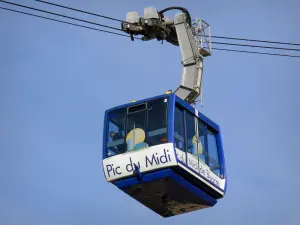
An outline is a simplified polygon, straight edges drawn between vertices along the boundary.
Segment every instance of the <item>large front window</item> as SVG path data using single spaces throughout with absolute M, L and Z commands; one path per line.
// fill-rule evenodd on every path
M 168 101 L 167 97 L 162 99 L 157 99 L 144 103 L 109 112 L 107 119 L 107 127 L 108 131 L 107 140 L 107 156 L 112 156 L 130 151 L 134 151 L 167 142 L 167 107 Z

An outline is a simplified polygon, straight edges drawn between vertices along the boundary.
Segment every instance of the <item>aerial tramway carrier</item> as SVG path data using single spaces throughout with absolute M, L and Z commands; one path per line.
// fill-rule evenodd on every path
M 144 41 L 155 39 L 162 41 L 164 40 L 181 48 L 183 70 L 181 83 L 174 93 L 170 91 L 162 95 L 129 103 L 109 109 L 105 113 L 103 144 L 103 169 L 107 180 L 132 197 L 152 210 L 164 217 L 172 216 L 214 206 L 220 198 L 224 197 L 227 185 L 225 161 L 220 130 L 219 126 L 195 108 L 195 101 L 201 95 L 203 62 L 204 58 L 211 55 L 211 48 L 210 27 L 205 21 L 198 19 L 192 21 L 189 13 L 185 8 L 177 7 L 170 7 L 158 12 L 153 8 L 144 8 L 144 17 L 139 17 L 137 12 L 127 13 L 126 22 L 122 22 L 122 30 L 130 35 L 133 41 L 136 35 L 142 35 Z M 182 12 L 176 15 L 173 21 L 164 16 L 164 12 L 176 9 Z

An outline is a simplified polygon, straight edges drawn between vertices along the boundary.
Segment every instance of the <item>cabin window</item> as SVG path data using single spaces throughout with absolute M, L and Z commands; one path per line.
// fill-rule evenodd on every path
M 146 143 L 150 146 L 166 143 L 167 143 L 167 113 L 167 109 L 168 99 L 164 98 L 166 99 L 158 99 L 151 101 L 148 102 L 148 111 L 147 128 L 146 126 L 147 132 Z
M 208 158 L 207 147 L 206 142 L 207 144 L 206 133 L 206 127 L 204 123 L 199 119 L 198 120 L 198 129 L 199 141 L 198 145 L 199 153 L 199 159 L 202 163 L 206 163 L 208 166 Z
M 198 155 L 198 152 L 197 147 L 198 139 L 196 133 L 196 128 L 195 117 L 189 113 L 187 111 L 186 114 L 186 126 L 187 144 L 187 152 L 192 154 L 196 156 Z
M 176 106 L 175 108 L 174 123 L 174 141 L 175 147 L 180 150 L 182 151 L 178 152 L 178 157 L 180 161 L 186 162 L 186 160 L 185 153 L 182 152 L 185 152 L 185 140 L 184 121 L 184 111 Z
M 124 131 L 125 121 L 126 109 L 120 109 L 109 113 L 108 116 L 108 126 L 107 147 L 107 154 L 108 156 L 112 156 L 123 152 L 126 151 L 125 139 L 124 138 L 125 134 Z
M 208 150 L 208 163 L 210 170 L 216 174 L 216 175 L 220 176 L 221 172 L 220 168 L 219 155 L 217 143 L 216 137 L 216 133 L 209 129 L 208 130 L 207 134 Z

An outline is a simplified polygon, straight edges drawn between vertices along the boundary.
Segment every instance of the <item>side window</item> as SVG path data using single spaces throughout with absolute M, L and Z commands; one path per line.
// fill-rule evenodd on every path
M 208 164 L 208 160 L 207 156 L 208 156 L 206 144 L 207 141 L 206 136 L 206 127 L 200 119 L 198 119 L 198 129 L 199 141 L 198 146 L 199 158 L 202 163 L 204 163 Z
M 185 138 L 184 131 L 183 110 L 182 110 L 177 107 L 175 107 L 174 130 L 174 135 L 175 147 L 183 151 L 185 151 Z
M 220 176 L 221 171 L 220 170 L 220 166 L 218 148 L 217 146 L 216 135 L 212 130 L 208 129 L 207 137 L 208 145 L 208 163 L 211 171 L 215 173 L 216 175 Z
M 158 100 L 149 101 L 148 104 L 148 113 L 146 143 L 150 146 L 161 144 L 167 142 L 167 105 L 168 103 L 167 99 L 156 99 Z
M 195 117 L 189 113 L 187 111 L 186 114 L 186 125 L 187 143 L 187 151 L 192 154 L 196 156 L 198 155 L 198 138 L 196 134 L 196 128 Z
M 125 109 L 121 109 L 109 113 L 108 116 L 108 126 L 107 147 L 107 157 L 111 156 L 124 152 L 126 149 L 124 137 L 124 133 L 125 115 L 126 112 Z

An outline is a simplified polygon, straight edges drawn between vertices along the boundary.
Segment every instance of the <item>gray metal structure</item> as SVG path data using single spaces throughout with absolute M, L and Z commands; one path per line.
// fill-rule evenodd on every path
M 126 16 L 126 22 L 122 22 L 122 30 L 130 35 L 132 40 L 134 40 L 134 35 L 143 35 L 142 40 L 146 41 L 156 39 L 161 41 L 165 40 L 174 45 L 179 46 L 181 50 L 182 60 L 181 62 L 183 66 L 181 82 L 175 91 L 175 94 L 189 103 L 194 104 L 197 98 L 202 95 L 202 84 L 203 62 L 204 58 L 211 55 L 211 45 L 210 26 L 205 21 L 196 18 L 193 22 L 189 13 L 185 8 L 179 7 L 170 7 L 158 12 L 155 8 L 149 7 L 144 9 L 144 17 L 139 17 L 138 12 L 129 12 Z M 163 13 L 169 10 L 173 10 L 177 9 L 183 12 L 176 14 L 173 21 L 165 17 Z

